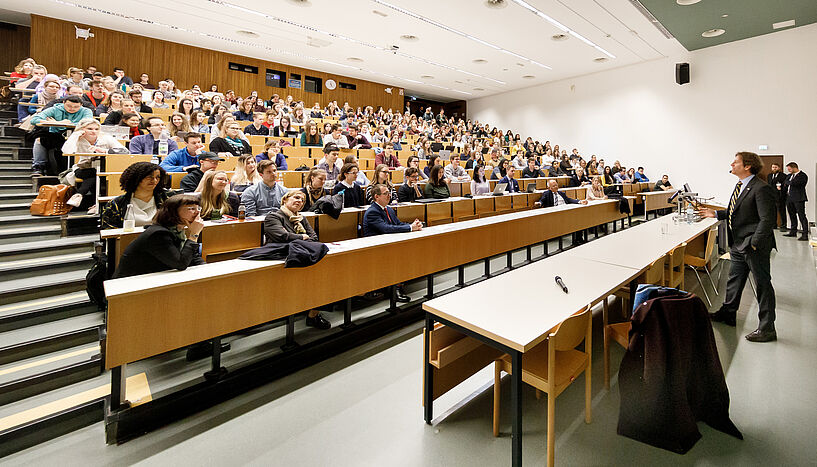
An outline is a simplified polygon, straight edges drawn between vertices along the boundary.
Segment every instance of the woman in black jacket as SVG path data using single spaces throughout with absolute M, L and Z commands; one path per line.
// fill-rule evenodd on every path
M 126 277 L 174 269 L 184 270 L 189 266 L 205 264 L 199 254 L 199 245 L 197 241 L 204 224 L 200 216 L 199 200 L 194 196 L 184 194 L 168 198 L 157 213 L 153 224 L 148 226 L 125 250 L 114 273 L 113 278 Z
M 251 148 L 248 142 L 240 137 L 241 126 L 236 122 L 231 122 L 221 129 L 221 136 L 213 139 L 209 145 L 209 151 L 224 155 L 229 155 L 234 157 L 238 157 L 242 155 L 251 153 Z
M 362 188 L 355 181 L 357 177 L 359 170 L 358 164 L 352 163 L 345 163 L 339 174 L 338 181 L 335 185 L 333 190 L 333 194 L 344 193 L 344 208 L 350 207 L 366 206 L 365 194 Z
M 100 216 L 101 230 L 122 228 L 128 205 L 134 203 L 135 226 L 142 226 L 150 224 L 153 214 L 159 209 L 172 193 L 164 188 L 167 176 L 165 171 L 159 165 L 148 162 L 136 162 L 126 168 L 120 176 L 119 182 L 124 194 L 116 197 L 105 204 Z

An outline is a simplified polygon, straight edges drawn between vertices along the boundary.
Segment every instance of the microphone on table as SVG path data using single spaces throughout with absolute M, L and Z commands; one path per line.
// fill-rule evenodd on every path
M 568 293 L 568 289 L 567 287 L 560 276 L 555 276 L 555 280 L 558 285 L 562 288 L 563 292 L 567 294 Z

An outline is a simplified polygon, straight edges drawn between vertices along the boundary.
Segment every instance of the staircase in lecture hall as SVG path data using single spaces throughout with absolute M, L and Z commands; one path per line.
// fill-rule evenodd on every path
M 16 121 L 16 112 L 13 107 L 0 108 L 0 242 L 0 458 L 102 419 L 106 379 L 101 361 L 100 343 L 103 315 L 88 299 L 85 289 L 85 276 L 91 265 L 96 234 L 71 235 L 74 225 L 96 223 L 82 212 L 63 217 L 31 217 L 28 207 L 36 196 L 35 182 L 30 176 L 32 149 L 24 140 L 22 131 L 12 126 Z

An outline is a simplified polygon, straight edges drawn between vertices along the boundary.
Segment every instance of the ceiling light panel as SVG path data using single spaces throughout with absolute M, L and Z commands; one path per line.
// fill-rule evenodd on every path
M 525 9 L 549 23 L 564 33 L 576 38 L 611 58 L 616 58 L 616 56 L 593 42 L 577 32 L 569 28 L 554 18 L 543 12 L 524 0 L 509 0 L 511 1 L 520 7 Z

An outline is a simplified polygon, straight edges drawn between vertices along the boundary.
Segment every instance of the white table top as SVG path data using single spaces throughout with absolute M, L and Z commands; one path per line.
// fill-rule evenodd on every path
M 559 254 L 424 303 L 423 308 L 435 315 L 460 325 L 514 349 L 525 352 L 546 338 L 548 331 L 588 304 L 596 303 L 639 274 L 635 269 Z M 558 274 L 570 291 L 566 295 L 554 280 Z

